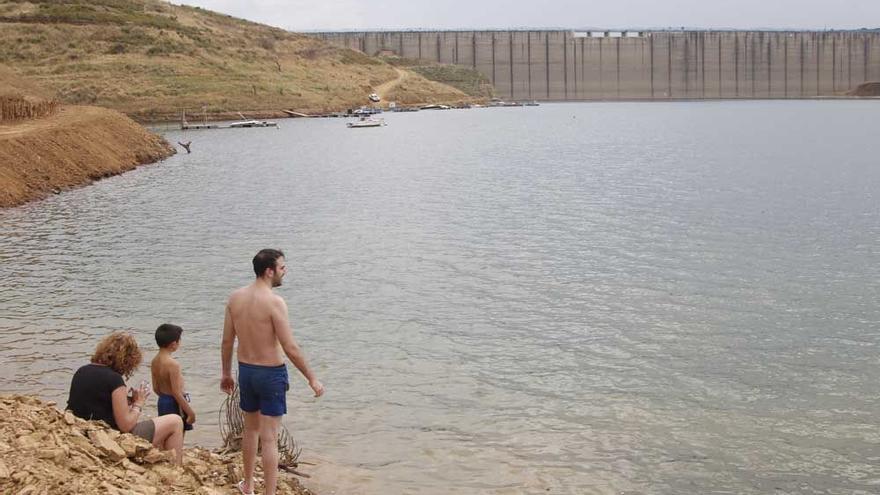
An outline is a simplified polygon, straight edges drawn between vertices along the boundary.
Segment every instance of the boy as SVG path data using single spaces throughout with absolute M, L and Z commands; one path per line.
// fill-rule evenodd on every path
M 184 420 L 184 431 L 192 430 L 196 417 L 195 413 L 189 403 L 189 397 L 184 391 L 184 384 L 180 366 L 171 354 L 179 348 L 183 329 L 179 326 L 165 323 L 159 326 L 154 334 L 159 350 L 158 354 L 154 357 L 151 363 L 151 371 L 153 388 L 158 397 L 158 415 L 179 414 Z

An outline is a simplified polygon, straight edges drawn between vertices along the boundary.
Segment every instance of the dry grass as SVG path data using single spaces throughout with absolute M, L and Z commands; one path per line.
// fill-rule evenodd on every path
M 352 50 L 333 47 L 319 40 L 192 7 L 176 6 L 155 0 L 42 1 L 12 2 L 0 0 L 0 61 L 54 93 L 65 103 L 97 105 L 119 110 L 143 121 L 172 119 L 185 109 L 191 112 L 272 111 L 291 109 L 306 112 L 337 110 L 364 104 L 373 87 L 398 76 L 390 65 Z M 407 83 L 428 101 L 467 99 L 463 93 L 447 88 L 437 94 L 437 86 L 418 76 Z
M 477 70 L 461 66 L 448 64 L 428 63 L 423 61 L 394 56 L 392 57 L 381 57 L 382 60 L 396 67 L 405 68 L 430 80 L 453 87 L 474 98 L 489 99 L 495 96 L 494 88 L 488 78 Z
M 9 96 L 0 96 L 0 122 L 7 122 L 45 117 L 53 114 L 61 107 L 57 100 L 35 100 L 27 97 Z

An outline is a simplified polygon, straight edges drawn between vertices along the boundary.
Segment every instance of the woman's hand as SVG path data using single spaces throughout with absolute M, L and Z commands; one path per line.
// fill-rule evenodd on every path
M 149 384 L 145 380 L 142 381 L 137 389 L 132 389 L 132 404 L 138 406 L 142 408 L 146 400 L 150 393 Z

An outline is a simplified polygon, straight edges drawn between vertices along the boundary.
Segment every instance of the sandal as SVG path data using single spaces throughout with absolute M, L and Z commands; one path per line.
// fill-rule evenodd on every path
M 239 490 L 242 495 L 256 495 L 253 491 L 249 493 L 245 492 L 243 488 L 244 482 L 244 480 L 242 480 L 238 482 L 237 486 Z

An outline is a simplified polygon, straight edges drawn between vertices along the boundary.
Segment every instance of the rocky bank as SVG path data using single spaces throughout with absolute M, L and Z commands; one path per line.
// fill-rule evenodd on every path
M 0 485 L 0 493 L 16 495 L 48 495 L 195 494 L 204 495 L 239 494 L 235 485 L 241 478 L 241 455 L 197 448 L 186 449 L 183 467 L 174 466 L 170 460 L 170 454 L 157 450 L 143 439 L 111 429 L 103 422 L 85 421 L 57 408 L 56 404 L 27 396 L 0 396 Z M 314 495 L 291 475 L 281 472 L 279 478 L 278 493 L 289 495 Z M 261 473 L 258 462 L 258 490 Z

